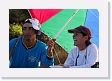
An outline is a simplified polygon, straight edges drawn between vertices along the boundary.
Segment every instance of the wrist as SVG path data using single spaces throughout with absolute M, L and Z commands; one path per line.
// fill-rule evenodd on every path
M 53 58 L 53 52 L 51 48 L 48 48 L 47 51 L 47 55 L 49 58 Z
M 53 58 L 53 56 L 51 56 L 47 55 L 48 58 Z

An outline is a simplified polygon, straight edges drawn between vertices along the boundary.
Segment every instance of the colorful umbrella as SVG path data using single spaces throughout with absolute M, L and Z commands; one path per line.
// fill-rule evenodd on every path
M 75 28 L 80 25 L 84 25 L 88 27 L 91 31 L 92 32 L 92 36 L 91 41 L 97 45 L 99 48 L 99 15 L 98 10 L 94 9 L 78 9 L 80 10 L 74 9 L 29 9 L 29 14 L 30 12 L 31 17 L 36 18 L 40 21 L 41 25 L 41 31 L 48 36 L 52 38 L 56 37 L 56 41 L 58 44 L 68 52 L 70 52 L 70 51 L 73 47 L 73 43 L 72 34 L 70 34 L 66 31 L 69 29 L 71 29 Z M 56 36 L 57 32 L 59 34 Z

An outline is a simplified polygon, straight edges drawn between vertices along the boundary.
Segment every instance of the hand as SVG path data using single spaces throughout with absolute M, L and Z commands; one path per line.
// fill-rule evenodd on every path
M 50 57 L 54 56 L 51 54 L 54 52 L 52 52 L 54 48 L 54 44 L 56 39 L 52 39 L 48 41 L 47 46 L 48 46 L 47 51 L 47 55 Z
M 54 44 L 56 39 L 52 39 L 48 41 L 47 44 L 47 45 L 49 49 L 53 49 L 54 48 Z

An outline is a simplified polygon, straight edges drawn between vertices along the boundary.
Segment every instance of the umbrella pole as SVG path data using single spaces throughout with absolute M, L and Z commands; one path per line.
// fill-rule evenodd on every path
M 76 14 L 79 10 L 80 9 L 76 9 L 76 11 L 71 15 L 67 21 L 62 27 L 56 34 L 54 37 L 55 40 L 58 36 L 63 30 L 66 26 Z
M 67 21 L 63 26 L 57 33 L 54 37 L 53 39 L 56 39 L 61 32 L 62 32 L 65 27 L 71 20 L 79 10 L 77 8 L 76 10 L 70 17 Z M 56 56 L 58 60 L 59 64 L 61 64 L 61 62 L 55 49 L 53 49 L 55 54 L 56 54 Z M 54 58 L 54 55 L 53 56 Z
M 53 51 L 54 49 L 54 53 L 55 53 L 58 60 L 59 64 L 61 64 L 61 62 L 55 49 L 54 47 Z

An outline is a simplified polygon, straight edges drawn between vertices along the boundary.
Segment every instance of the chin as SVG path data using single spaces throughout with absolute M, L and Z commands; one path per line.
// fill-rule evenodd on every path
M 77 44 L 74 44 L 74 46 L 77 46 Z
M 30 38 L 26 38 L 27 41 L 30 41 L 32 39 Z

